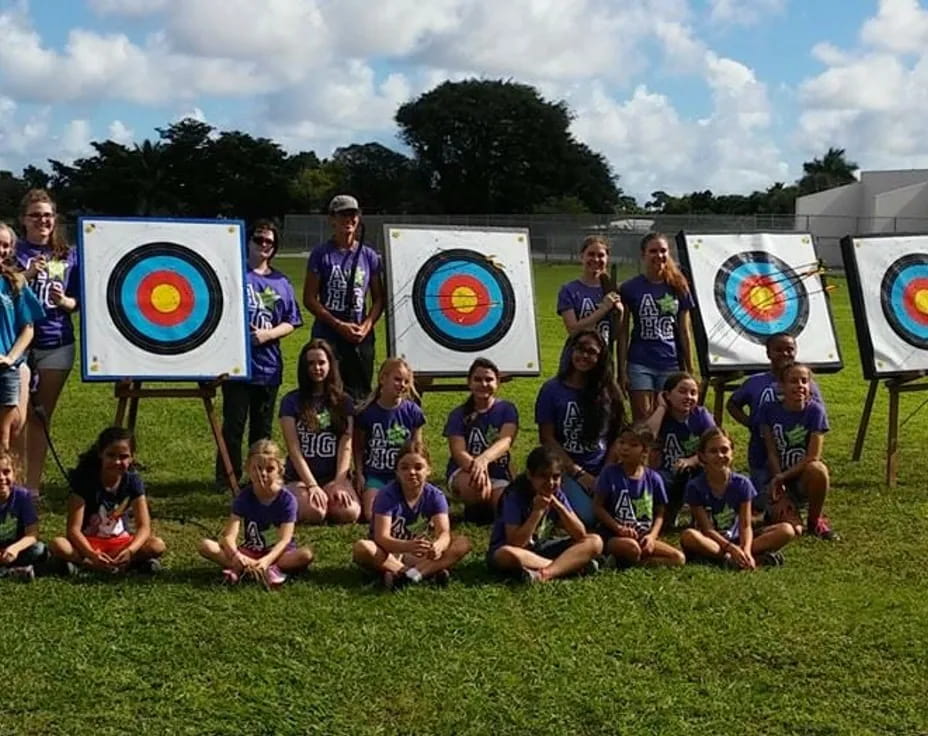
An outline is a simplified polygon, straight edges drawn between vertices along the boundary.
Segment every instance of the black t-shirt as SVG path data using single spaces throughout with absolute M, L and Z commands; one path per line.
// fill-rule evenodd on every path
M 87 536 L 110 537 L 130 532 L 130 511 L 132 502 L 145 494 L 143 482 L 138 474 L 134 472 L 124 474 L 118 486 L 112 491 L 104 489 L 99 479 L 75 489 L 74 493 L 84 500 L 85 506 L 82 528 L 82 533 Z

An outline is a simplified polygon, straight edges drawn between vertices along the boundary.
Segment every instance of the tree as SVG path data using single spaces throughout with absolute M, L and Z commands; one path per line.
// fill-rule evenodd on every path
M 799 195 L 805 195 L 855 182 L 854 172 L 859 169 L 857 163 L 845 160 L 845 149 L 830 147 L 822 159 L 817 158 L 803 164 L 804 176 L 798 181 Z
M 337 149 L 331 160 L 343 169 L 345 189 L 357 197 L 366 212 L 407 212 L 418 198 L 415 177 L 415 164 L 413 160 L 376 142 L 354 144 Z
M 528 213 L 552 198 L 575 196 L 591 211 L 612 213 L 620 195 L 613 175 L 603 157 L 576 141 L 568 131 L 571 114 L 564 102 L 547 102 L 530 86 L 504 81 L 471 80 L 445 83 L 400 107 L 396 115 L 402 139 L 413 149 L 419 174 L 442 211 L 450 213 Z

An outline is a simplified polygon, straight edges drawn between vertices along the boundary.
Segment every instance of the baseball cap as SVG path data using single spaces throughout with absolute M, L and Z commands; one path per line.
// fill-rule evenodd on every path
M 334 196 L 329 205 L 329 213 L 332 214 L 350 210 L 359 211 L 360 209 L 358 201 L 354 196 L 341 194 Z

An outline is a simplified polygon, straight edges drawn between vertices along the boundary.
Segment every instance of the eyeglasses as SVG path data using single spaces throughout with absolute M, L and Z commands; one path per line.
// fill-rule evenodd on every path
M 36 221 L 44 219 L 55 219 L 55 213 L 47 212 L 34 212 L 32 213 L 27 213 L 26 217 Z
M 274 246 L 275 242 L 272 238 L 270 238 L 259 236 L 253 236 L 251 239 L 255 244 L 261 246 L 263 245 Z
M 601 353 L 600 349 L 594 346 L 586 345 L 577 345 L 574 347 L 574 351 L 594 358 L 598 357 Z

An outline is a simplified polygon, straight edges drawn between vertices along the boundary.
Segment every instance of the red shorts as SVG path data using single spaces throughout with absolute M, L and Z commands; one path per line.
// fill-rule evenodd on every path
M 132 534 L 125 533 L 111 537 L 103 537 L 87 536 L 86 538 L 91 548 L 98 552 L 102 552 L 111 557 L 116 556 L 128 546 L 130 545 L 134 538 Z

